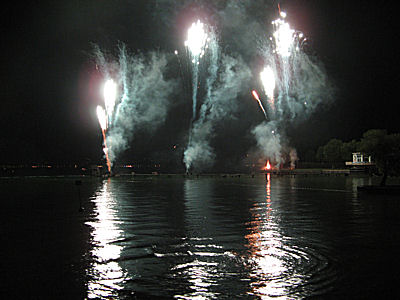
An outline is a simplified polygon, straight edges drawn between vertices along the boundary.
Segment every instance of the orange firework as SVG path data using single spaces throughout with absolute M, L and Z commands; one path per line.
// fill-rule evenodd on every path
M 267 119 L 266 111 L 265 110 L 262 104 L 257 92 L 255 91 L 257 90 L 253 90 L 252 93 L 253 96 L 258 103 L 263 112 L 266 119 Z
M 102 131 L 104 142 L 104 148 L 105 146 L 104 151 L 105 152 L 107 167 L 110 174 L 111 172 L 111 165 L 108 154 L 108 151 L 106 139 L 105 131 L 103 128 Z

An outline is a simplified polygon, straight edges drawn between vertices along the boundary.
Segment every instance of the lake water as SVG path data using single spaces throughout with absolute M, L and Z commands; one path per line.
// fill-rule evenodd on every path
M 0 178 L 1 198 L 1 251 L 2 276 L 0 294 L 9 298 L 124 299 L 155 299 L 159 298 L 194 299 L 285 299 L 392 298 L 397 296 L 397 285 L 400 281 L 400 262 L 398 257 L 400 242 L 400 198 L 395 196 L 361 196 L 357 194 L 357 185 L 376 183 L 379 179 L 348 176 L 322 176 L 272 177 L 268 180 L 264 175 L 232 177 L 210 176 L 190 177 L 176 176 L 156 176 L 116 177 L 104 180 L 93 178 Z M 77 179 L 83 181 L 81 186 L 74 185 Z M 83 212 L 78 211 L 81 204 Z

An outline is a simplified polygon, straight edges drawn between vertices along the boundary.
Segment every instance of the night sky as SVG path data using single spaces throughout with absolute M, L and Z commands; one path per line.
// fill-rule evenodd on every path
M 115 0 L 77 1 L 72 0 L 10 5 L 2 8 L 1 99 L 0 122 L 2 130 L 0 137 L 0 163 L 97 161 L 102 159 L 102 137 L 95 113 L 96 106 L 102 102 L 100 89 L 103 79 L 93 59 L 93 48 L 96 44 L 105 52 L 117 55 L 117 46 L 122 41 L 132 53 L 154 50 L 173 54 L 174 49 L 182 43 L 187 26 L 199 16 L 203 18 L 222 8 L 227 1 L 218 1 L 218 7 L 212 3 L 217 1 L 119 1 Z M 399 132 L 397 103 L 398 67 L 396 16 L 394 5 L 388 2 L 352 1 L 347 2 L 314 0 L 304 1 L 287 0 L 280 2 L 280 6 L 288 15 L 287 20 L 293 28 L 303 32 L 308 39 L 307 51 L 324 65 L 328 76 L 335 88 L 334 100 L 330 104 L 322 105 L 308 119 L 289 126 L 287 133 L 290 144 L 297 148 L 300 156 L 310 148 L 316 148 L 334 137 L 347 141 L 360 138 L 363 132 L 372 128 L 385 128 L 391 133 Z M 177 155 L 170 151 L 175 144 L 182 148 L 186 138 L 188 117 L 183 113 L 191 110 L 190 99 L 176 99 L 178 104 L 172 105 L 165 123 L 151 134 L 139 131 L 134 134 L 130 149 L 121 156 L 121 160 L 156 159 L 165 155 Z M 251 103 L 235 122 L 230 121 L 216 130 L 224 138 L 216 138 L 214 144 L 219 157 L 241 156 L 254 144 L 249 133 L 249 126 L 263 121 L 250 96 L 240 100 Z M 277 1 L 260 1 L 255 2 L 266 10 L 255 10 L 255 18 L 268 25 L 272 17 L 277 15 Z M 229 32 L 218 28 L 225 41 L 224 50 L 234 52 L 233 42 L 229 44 Z M 257 56 L 242 55 L 251 67 L 257 65 Z M 219 26 L 218 14 L 214 14 L 209 20 Z M 172 76 L 180 72 L 172 70 Z

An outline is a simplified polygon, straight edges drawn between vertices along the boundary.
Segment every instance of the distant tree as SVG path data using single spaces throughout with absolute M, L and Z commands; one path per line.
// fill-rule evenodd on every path
M 360 149 L 361 151 L 371 155 L 378 169 L 383 175 L 380 185 L 386 185 L 386 181 L 388 176 L 400 176 L 400 134 L 387 134 L 386 130 L 376 129 L 372 129 L 365 132 L 360 142 Z
M 358 152 L 360 147 L 360 142 L 353 139 L 352 141 L 343 143 L 342 146 L 341 151 L 342 161 L 347 161 L 351 160 L 352 156 L 352 153 Z
M 321 146 L 320 147 L 319 146 L 315 155 L 317 161 L 321 162 L 325 162 L 324 152 L 324 148 L 325 147 Z
M 334 168 L 336 164 L 337 163 L 342 161 L 342 147 L 343 143 L 341 140 L 337 139 L 331 139 L 323 148 L 323 155 L 326 161 L 331 163 L 332 164 L 332 168 Z

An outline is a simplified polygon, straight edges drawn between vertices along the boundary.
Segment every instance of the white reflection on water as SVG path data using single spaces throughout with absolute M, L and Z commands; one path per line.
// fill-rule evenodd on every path
M 215 293 L 209 291 L 209 288 L 217 282 L 213 278 L 217 272 L 217 262 L 209 262 L 201 261 L 196 259 L 191 262 L 185 264 L 177 265 L 173 270 L 178 270 L 182 269 L 181 274 L 186 277 L 191 285 L 192 292 L 188 293 L 184 295 L 175 295 L 175 299 L 206 299 L 215 298 Z
M 97 192 L 93 201 L 95 205 L 94 211 L 95 215 L 95 221 L 85 223 L 93 228 L 91 233 L 94 247 L 91 253 L 94 259 L 94 261 L 87 273 L 90 279 L 88 283 L 88 298 L 107 298 L 114 295 L 116 291 L 122 288 L 120 284 L 126 280 L 127 275 L 122 269 L 116 260 L 120 257 L 122 247 L 113 243 L 121 237 L 122 231 L 119 227 L 116 206 L 116 200 L 112 192 L 110 178 L 103 183 L 101 190 Z
M 353 199 L 358 197 L 358 192 L 357 187 L 360 186 L 367 185 L 371 185 L 373 184 L 371 175 L 367 177 L 350 177 L 349 180 L 350 181 L 353 195 Z
M 252 220 L 249 224 L 250 233 L 245 236 L 248 242 L 247 246 L 250 254 L 249 262 L 251 266 L 251 271 L 250 275 L 252 279 L 250 294 L 259 296 L 262 299 L 267 299 L 274 296 L 274 299 L 285 298 L 287 293 L 285 281 L 285 275 L 287 268 L 284 263 L 284 258 L 286 254 L 284 250 L 284 246 L 282 242 L 282 237 L 277 229 L 278 225 L 273 221 L 271 203 L 271 181 L 270 174 L 267 174 L 266 191 L 266 195 L 265 202 L 257 203 L 251 208 Z
M 176 265 L 173 269 L 178 272 L 181 276 L 187 279 L 191 291 L 183 295 L 175 295 L 174 298 L 179 299 L 211 299 L 217 297 L 217 293 L 210 290 L 217 284 L 218 270 L 218 262 L 213 260 L 214 257 L 225 254 L 216 251 L 212 252 L 213 249 L 217 250 L 223 248 L 219 245 L 216 245 L 212 237 L 208 236 L 209 232 L 213 232 L 213 226 L 209 221 L 213 219 L 212 212 L 209 208 L 210 206 L 209 200 L 213 198 L 213 183 L 208 180 L 193 180 L 187 179 L 184 184 L 185 200 L 188 227 L 191 233 L 187 238 L 190 248 L 189 254 L 193 257 L 190 262 Z

